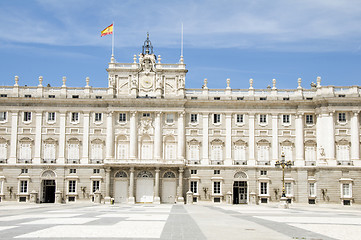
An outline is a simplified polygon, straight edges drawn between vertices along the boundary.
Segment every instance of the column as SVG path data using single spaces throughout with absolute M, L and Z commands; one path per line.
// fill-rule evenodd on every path
M 359 127 L 359 112 L 353 112 L 353 114 L 351 118 L 351 160 L 353 161 L 357 160 L 356 161 L 360 159 L 360 141 L 359 136 L 360 132 Z M 358 166 L 359 164 L 354 162 L 354 164 Z
M 209 163 L 208 159 L 209 149 L 209 140 L 208 136 L 209 130 L 208 124 L 209 126 L 209 117 L 208 113 L 203 113 L 203 141 L 202 145 L 203 149 L 203 153 L 201 163 L 203 165 L 208 165 Z
M 255 164 L 255 116 L 254 114 L 250 114 L 249 117 L 249 158 L 248 165 L 254 166 Z
M 137 157 L 137 130 L 136 125 L 137 127 L 137 121 L 136 116 L 137 118 L 137 113 L 135 112 L 131 112 L 130 121 L 130 159 L 136 159 Z
M 178 170 L 179 174 L 178 190 L 178 194 L 177 203 L 184 203 L 183 190 L 183 172 L 184 172 L 183 168 L 181 168 Z
M 59 133 L 60 131 L 59 140 L 59 150 L 58 161 L 56 161 L 60 164 L 64 164 L 65 162 L 65 150 L 66 132 L 66 112 L 60 112 L 60 128 Z
M 335 113 L 331 112 L 326 116 L 326 123 L 327 123 L 324 129 L 326 137 L 323 139 L 327 139 L 326 144 L 327 142 L 327 146 L 325 149 L 326 157 L 328 164 L 329 165 L 336 166 L 335 153 L 335 138 L 334 119 L 334 114 Z
M 159 168 L 156 168 L 155 173 L 155 190 L 153 203 L 158 204 L 160 204 L 159 189 L 159 172 L 160 172 Z
M 113 112 L 108 112 L 107 115 L 107 128 L 106 145 L 106 160 L 108 160 L 108 161 L 113 159 L 113 131 Z
M 278 160 L 279 156 L 279 149 L 278 132 L 278 114 L 273 114 L 272 117 L 272 161 L 271 165 L 274 165 L 277 160 Z
M 317 149 L 316 148 L 317 153 L 316 155 L 317 163 L 318 165 L 320 161 L 322 156 L 321 155 L 321 149 L 325 150 L 324 149 L 323 142 L 322 143 L 322 138 L 323 130 L 322 132 L 323 121 L 322 114 L 317 114 L 316 117 L 317 118 L 316 123 L 316 137 Z
M 106 168 L 105 171 L 105 197 L 104 199 L 105 203 L 111 204 L 110 203 L 110 198 L 111 200 L 110 193 L 110 186 L 111 180 L 110 176 L 111 170 L 110 168 Z
M 33 163 L 36 164 L 40 164 L 41 160 L 41 151 L 42 133 L 42 112 L 36 112 L 36 128 L 34 152 L 34 159 Z
M 225 165 L 229 165 L 228 166 L 232 165 L 232 117 L 231 113 L 227 113 L 226 116 L 226 137 L 225 148 L 226 156 Z
M 184 112 L 182 112 L 178 114 L 178 150 L 177 152 L 178 156 L 178 160 L 184 161 L 185 157 L 185 137 L 184 120 Z
M 295 140 L 295 149 L 296 153 L 295 166 L 304 166 L 304 125 L 303 116 L 302 114 L 298 114 L 296 115 L 295 126 L 295 135 L 296 133 Z
M 10 151 L 9 164 L 15 164 L 17 161 L 17 145 L 18 121 L 18 112 L 12 112 L 11 115 L 11 136 Z
M 130 170 L 130 174 L 129 191 L 129 196 L 128 203 L 131 204 L 135 204 L 134 189 L 134 167 L 131 167 Z
M 161 125 L 161 112 L 157 112 L 155 115 L 154 125 L 155 129 L 154 138 L 154 156 L 156 160 L 158 160 L 162 158 L 161 155 L 162 142 Z
M 317 153 L 318 165 L 322 165 L 327 164 L 327 165 L 336 166 L 335 153 L 335 145 L 334 124 L 333 113 L 322 113 L 318 115 L 317 120 L 317 128 L 316 130 L 317 134 L 316 139 L 317 137 Z
M 83 155 L 81 160 L 81 164 L 85 164 L 89 163 L 89 129 L 90 117 L 90 113 L 88 112 L 84 112 L 84 116 L 83 133 L 83 152 L 82 150 Z M 108 126 L 107 127 L 108 129 Z

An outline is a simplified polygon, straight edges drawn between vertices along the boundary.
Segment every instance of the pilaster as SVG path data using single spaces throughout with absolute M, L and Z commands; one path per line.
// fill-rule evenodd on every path
M 131 167 L 130 170 L 129 188 L 129 196 L 128 203 L 131 204 L 135 204 L 134 189 L 134 167 Z
M 17 137 L 18 131 L 18 112 L 12 112 L 11 115 L 11 122 L 12 120 L 11 127 L 11 136 L 10 151 L 10 155 L 8 163 L 11 164 L 15 164 L 17 161 L 17 141 L 18 135 Z
M 56 161 L 60 164 L 64 164 L 65 162 L 65 148 L 66 130 L 66 112 L 60 112 L 60 128 L 59 133 L 60 131 L 59 140 L 59 150 L 58 161 Z
M 302 114 L 298 114 L 296 115 L 295 124 L 295 131 L 296 135 L 295 140 L 295 147 L 296 155 L 295 166 L 303 166 L 305 165 L 304 158 L 304 127 L 303 123 L 304 123 Z
M 159 189 L 159 175 L 160 169 L 158 168 L 156 168 L 155 173 L 155 190 L 153 203 L 158 204 L 160 204 Z
M 279 149 L 278 132 L 278 114 L 273 114 L 272 117 L 272 160 L 271 165 L 274 165 L 277 160 L 278 160 L 279 156 Z
M 178 152 L 177 150 L 178 156 L 178 160 L 180 160 L 184 161 L 185 157 L 185 137 L 184 120 L 184 112 L 180 112 L 178 115 Z
M 203 118 L 203 142 L 202 146 L 203 151 L 201 163 L 203 165 L 208 165 L 209 163 L 208 155 L 209 153 L 209 114 L 207 113 L 203 113 L 202 120 Z
M 42 130 L 42 112 L 36 112 L 36 132 L 35 137 L 34 156 L 33 163 L 36 164 L 40 164 L 41 162 L 41 154 Z
M 110 176 L 111 170 L 108 166 L 105 170 L 105 197 L 104 199 L 105 203 L 110 204 L 110 198 L 111 200 L 110 193 L 110 188 L 111 178 Z
M 83 148 L 82 155 L 81 164 L 85 164 L 89 163 L 89 132 L 90 116 L 90 112 L 84 112 L 83 117 L 84 115 L 83 120 L 84 124 L 83 125 Z
M 160 160 L 162 157 L 161 149 L 162 147 L 162 139 L 161 116 L 162 116 L 161 112 L 157 112 L 155 115 L 155 119 L 154 123 L 155 127 L 154 140 L 154 157 L 156 160 Z
M 253 166 L 255 166 L 255 115 L 253 114 L 249 114 L 248 119 L 249 117 L 249 158 L 248 165 Z
M 112 160 L 113 158 L 113 133 L 114 135 L 113 126 L 113 112 L 111 111 L 107 113 L 107 128 L 106 145 L 106 160 Z
M 183 168 L 179 168 L 178 173 L 179 171 L 178 187 L 178 194 L 177 203 L 183 203 L 184 205 L 183 189 L 183 172 L 184 172 Z
M 354 165 L 360 166 L 357 161 L 360 160 L 360 136 L 359 138 L 360 132 L 359 113 L 359 111 L 356 111 L 352 113 L 351 122 L 351 160 L 357 162 L 354 162 Z
M 226 116 L 226 140 L 225 144 L 226 156 L 225 165 L 229 166 L 232 165 L 232 115 L 231 113 L 227 113 Z
M 137 112 L 130 112 L 130 159 L 136 159 L 137 157 L 137 127 L 136 129 L 137 123 Z

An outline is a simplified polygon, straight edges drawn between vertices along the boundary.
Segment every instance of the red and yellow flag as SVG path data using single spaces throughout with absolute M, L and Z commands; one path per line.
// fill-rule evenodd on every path
M 113 24 L 110 25 L 102 31 L 101 32 L 101 37 L 104 36 L 111 34 L 113 34 Z

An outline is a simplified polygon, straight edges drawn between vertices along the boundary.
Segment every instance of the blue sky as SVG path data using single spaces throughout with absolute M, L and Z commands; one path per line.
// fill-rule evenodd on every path
M 278 88 L 297 88 L 297 78 L 302 77 L 302 87 L 309 88 L 311 82 L 315 82 L 318 75 L 322 77 L 322 85 L 334 85 L 339 86 L 360 85 L 361 79 L 361 0 L 278 0 L 192 1 L 128 1 L 64 0 L 60 1 L 44 0 L 1 0 L 0 5 L 0 85 L 14 85 L 14 75 L 20 76 L 19 85 L 37 86 L 39 75 L 44 76 L 44 85 L 49 83 L 53 86 L 61 86 L 62 76 L 67 76 L 67 86 L 78 87 L 85 86 L 85 77 L 90 76 L 90 84 L 94 87 L 107 87 L 107 74 L 106 70 L 111 54 L 111 36 L 100 37 L 100 31 L 115 21 L 115 56 L 117 62 L 132 62 L 133 55 L 139 53 L 148 31 L 156 54 L 162 56 L 163 63 L 178 63 L 180 54 L 181 24 L 184 23 L 184 59 L 189 71 L 186 80 L 186 88 L 200 88 L 207 77 L 209 88 L 225 88 L 227 78 L 231 79 L 231 88 L 249 88 L 249 78 L 254 78 L 254 88 L 266 88 L 276 78 Z

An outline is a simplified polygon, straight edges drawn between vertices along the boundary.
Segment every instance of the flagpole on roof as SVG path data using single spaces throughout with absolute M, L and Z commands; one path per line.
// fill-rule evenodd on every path
M 115 31 L 114 24 L 114 20 L 113 23 L 112 22 L 113 26 L 112 43 L 112 57 L 114 57 L 114 35 Z

